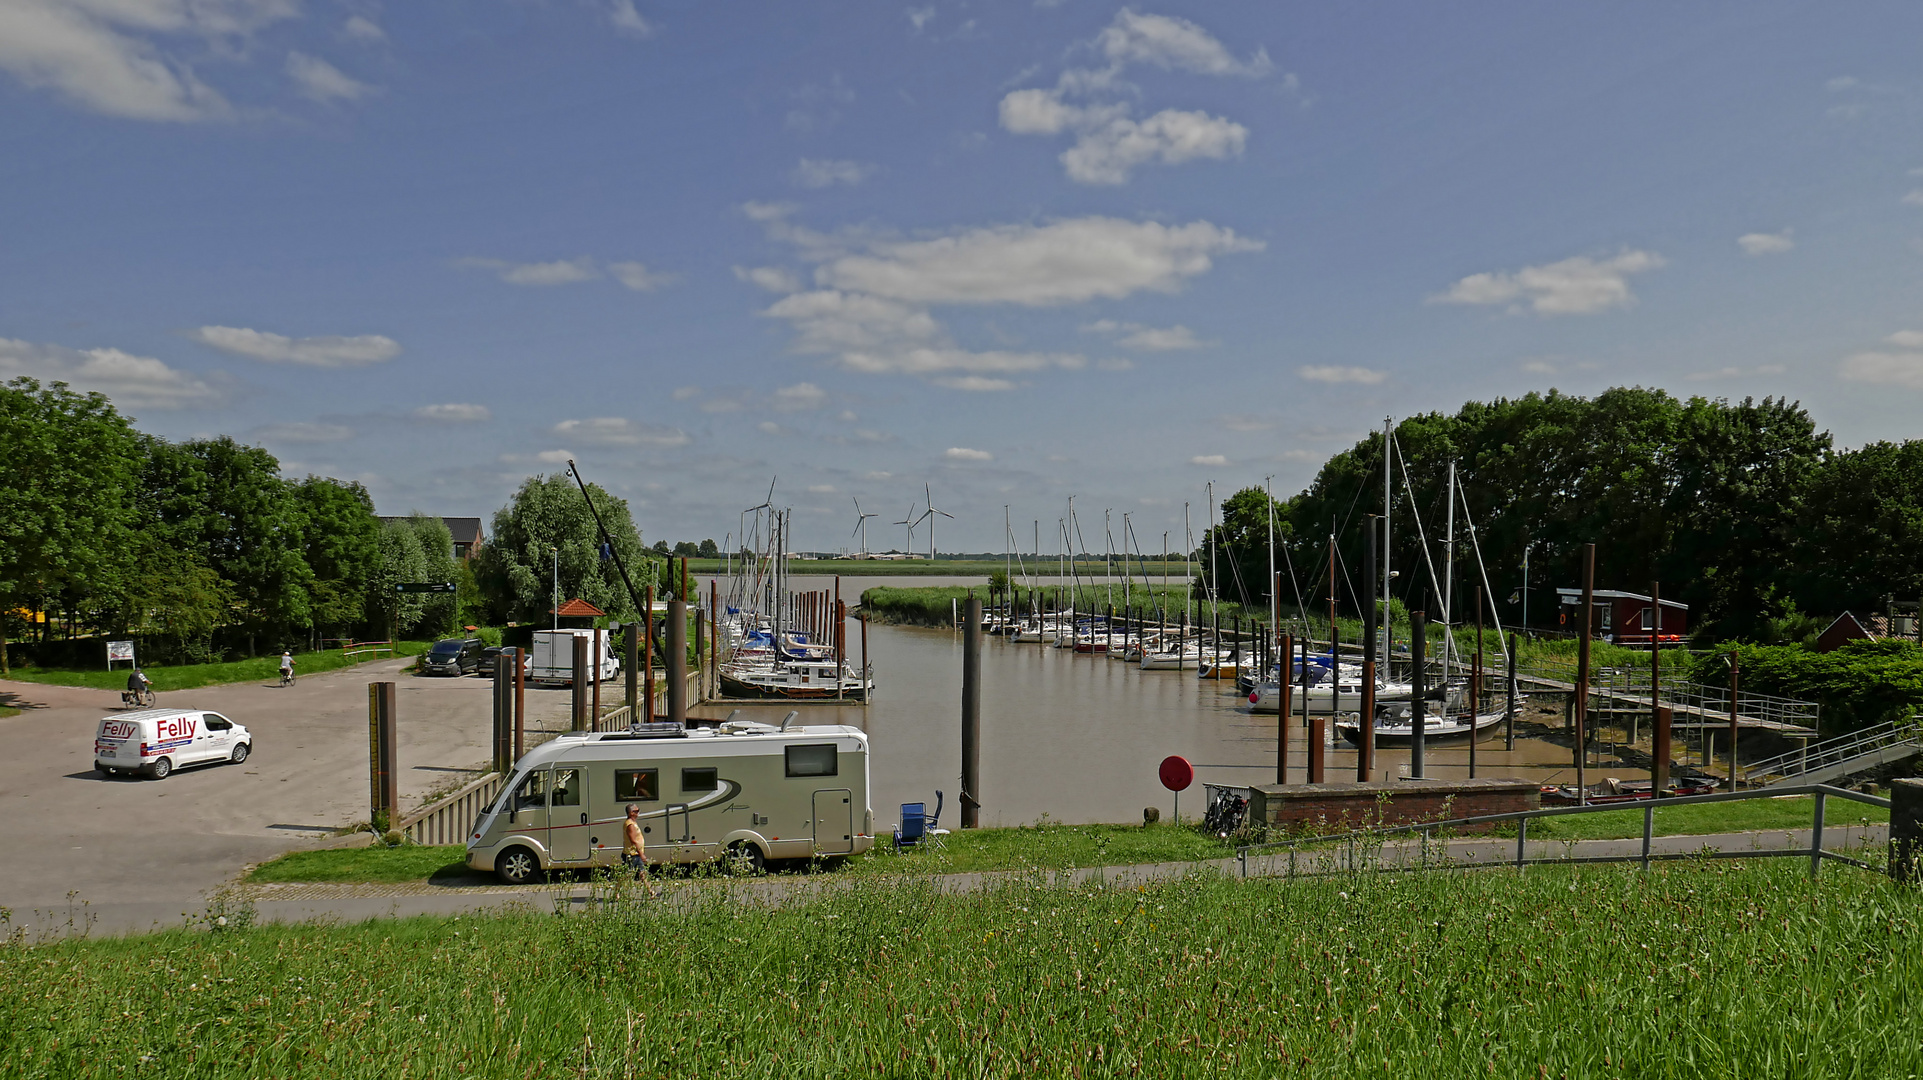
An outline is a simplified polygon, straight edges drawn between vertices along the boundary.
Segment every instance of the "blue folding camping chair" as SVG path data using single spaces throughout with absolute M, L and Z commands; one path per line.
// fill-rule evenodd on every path
M 944 839 L 950 831 L 936 827 L 944 801 L 944 794 L 937 790 L 937 805 L 934 814 L 928 814 L 924 803 L 918 802 L 901 804 L 901 822 L 894 831 L 894 846 L 897 851 L 903 847 L 926 845 L 939 848 L 945 846 Z

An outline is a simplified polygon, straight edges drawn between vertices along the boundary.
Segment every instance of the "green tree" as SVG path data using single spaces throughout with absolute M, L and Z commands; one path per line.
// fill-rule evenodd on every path
M 273 454 L 225 436 L 180 444 L 165 466 L 179 471 L 187 484 L 173 490 L 162 515 L 182 542 L 192 544 L 216 572 L 233 599 L 235 621 L 246 634 L 249 656 L 256 653 L 259 636 L 281 636 L 311 625 L 309 591 L 312 573 L 304 557 L 301 524 Z
M 138 442 L 131 427 L 102 394 L 78 394 L 59 382 L 43 387 L 33 379 L 20 378 L 0 386 L 0 552 L 0 674 L 7 673 L 7 626 L 22 610 L 44 606 L 53 595 L 90 595 L 106 579 L 125 579 L 133 557 L 129 545 L 129 495 L 138 464 Z
M 390 639 L 397 639 L 404 630 L 419 625 L 426 612 L 426 594 L 399 593 L 399 584 L 427 581 L 427 564 L 419 532 L 407 521 L 382 522 L 379 537 L 379 558 L 376 574 L 368 583 L 366 596 L 370 621 L 381 627 Z
M 1794 531 L 1794 591 L 1802 608 L 1831 615 L 1850 609 L 1860 614 L 1882 609 L 1885 594 L 1911 601 L 1923 594 L 1923 440 L 1899 443 L 1877 442 L 1830 456 L 1813 471 Z
M 301 539 L 303 557 L 309 571 L 310 614 L 312 625 L 324 633 L 342 634 L 361 622 L 367 610 L 366 584 L 376 577 L 381 557 L 381 527 L 370 496 L 361 484 L 311 476 L 288 488 Z
M 546 622 L 553 605 L 551 577 L 557 548 L 561 599 L 581 598 L 624 621 L 640 617 L 629 597 L 613 559 L 603 559 L 595 521 L 574 480 L 564 473 L 527 478 L 510 502 L 494 515 L 491 541 L 483 548 L 476 574 L 492 608 L 515 622 Z M 657 582 L 658 562 L 647 555 L 626 504 L 592 484 L 587 487 L 609 532 L 613 550 L 625 562 L 637 590 Z
M 698 556 L 704 558 L 721 558 L 721 553 L 718 544 L 710 538 L 702 541 L 698 550 Z

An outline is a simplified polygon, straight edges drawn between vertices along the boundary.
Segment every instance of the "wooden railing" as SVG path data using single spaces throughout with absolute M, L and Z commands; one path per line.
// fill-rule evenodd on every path
M 497 797 L 505 780 L 503 773 L 489 772 L 434 803 L 401 818 L 394 827 L 412 842 L 424 845 L 444 845 L 464 843 L 469 830 L 482 811 Z
M 368 641 L 342 645 L 342 656 L 347 657 L 365 655 L 370 655 L 378 658 L 383 651 L 390 656 L 394 655 L 395 650 L 391 641 Z

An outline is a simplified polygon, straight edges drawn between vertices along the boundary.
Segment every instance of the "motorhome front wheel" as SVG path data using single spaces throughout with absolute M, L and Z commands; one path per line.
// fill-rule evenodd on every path
M 496 864 L 496 872 L 502 881 L 511 885 L 523 885 L 537 882 L 541 874 L 538 859 L 532 851 L 524 847 L 515 847 L 509 849 L 500 856 Z

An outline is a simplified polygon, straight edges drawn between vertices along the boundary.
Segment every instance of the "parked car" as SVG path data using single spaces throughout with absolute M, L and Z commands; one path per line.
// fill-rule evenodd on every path
M 423 674 L 441 674 L 459 676 L 476 672 L 480 668 L 482 656 L 487 646 L 478 638 L 451 638 L 436 642 L 430 650 L 421 657 L 418 670 Z
M 251 753 L 253 737 L 249 731 L 218 713 L 171 708 L 153 709 L 104 717 L 99 722 L 94 750 L 96 769 L 104 776 L 138 772 L 157 780 L 169 776 L 177 767 L 218 762 L 243 763 Z
M 502 646 L 488 646 L 483 651 L 480 663 L 480 674 L 490 678 L 494 677 L 496 669 L 496 659 L 503 650 Z M 520 651 L 522 666 L 523 676 L 530 670 L 531 662 L 531 656 L 525 648 Z

